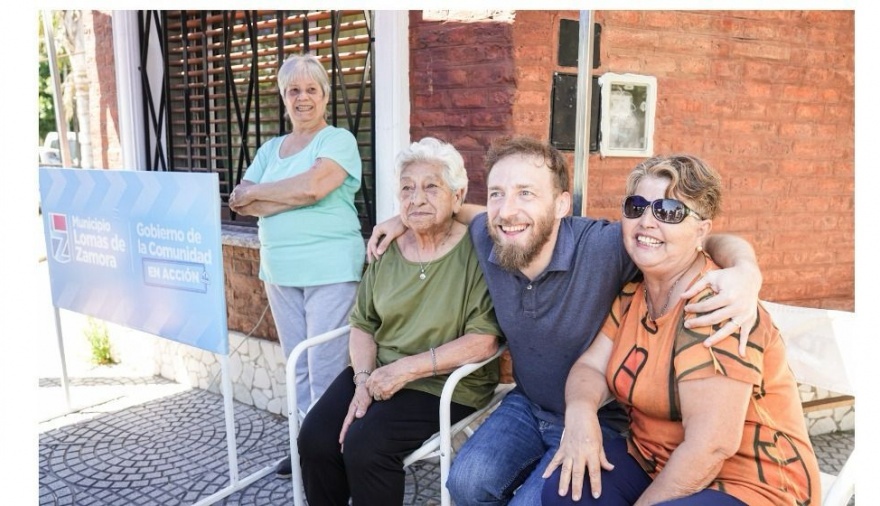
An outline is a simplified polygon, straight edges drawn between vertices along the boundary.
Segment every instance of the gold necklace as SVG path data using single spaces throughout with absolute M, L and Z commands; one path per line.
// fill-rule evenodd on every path
M 423 264 L 420 257 L 418 243 L 416 243 L 416 253 L 419 265 L 420 272 L 419 277 L 420 280 L 426 280 L 426 270 L 430 265 L 434 259 L 429 260 L 426 264 Z M 443 246 L 450 236 L 454 223 L 450 225 L 450 226 L 441 243 L 437 246 L 436 250 L 439 250 Z
M 653 304 L 650 299 L 647 288 L 647 283 L 643 283 L 643 289 L 645 297 L 647 313 L 648 319 L 654 324 L 656 324 L 656 319 L 662 317 L 666 312 L 674 291 L 677 285 L 684 275 L 684 274 L 688 272 L 693 265 L 699 258 L 698 255 L 691 264 L 678 275 L 667 295 L 666 301 L 659 315 L 655 318 L 652 314 Z

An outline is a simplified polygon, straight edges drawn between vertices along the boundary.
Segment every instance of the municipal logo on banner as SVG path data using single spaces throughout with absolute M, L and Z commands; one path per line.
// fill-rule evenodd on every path
M 69 263 L 71 258 L 70 254 L 69 239 L 67 221 L 67 217 L 65 214 L 53 213 L 49 213 L 50 223 L 50 235 L 52 255 L 55 260 L 60 263 Z

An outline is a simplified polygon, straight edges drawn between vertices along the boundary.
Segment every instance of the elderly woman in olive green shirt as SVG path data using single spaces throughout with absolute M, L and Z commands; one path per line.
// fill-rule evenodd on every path
M 362 279 L 350 320 L 352 328 L 349 343 L 351 366 L 341 373 L 305 418 L 298 442 L 306 494 L 310 506 L 333 505 L 380 505 L 402 504 L 404 494 L 403 458 L 439 429 L 439 398 L 447 375 L 460 365 L 482 361 L 497 351 L 501 334 L 483 276 L 465 226 L 452 219 L 463 203 L 467 188 L 467 176 L 461 155 L 451 145 L 426 137 L 398 154 L 396 167 L 399 183 L 400 216 L 407 228 L 382 257 L 370 264 Z M 497 360 L 461 380 L 453 394 L 451 417 L 453 424 L 487 403 L 499 379 Z

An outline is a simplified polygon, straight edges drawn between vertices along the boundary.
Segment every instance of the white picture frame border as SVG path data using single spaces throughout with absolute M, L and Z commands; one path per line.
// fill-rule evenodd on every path
M 601 96 L 601 111 L 599 153 L 603 157 L 653 157 L 653 141 L 657 99 L 657 84 L 656 77 L 652 76 L 633 74 L 620 74 L 609 72 L 599 77 L 598 81 L 602 91 Z M 610 146 L 610 140 L 612 136 L 610 118 L 611 97 L 610 88 L 614 84 L 641 86 L 647 87 L 644 134 L 645 138 L 644 149 L 618 148 Z

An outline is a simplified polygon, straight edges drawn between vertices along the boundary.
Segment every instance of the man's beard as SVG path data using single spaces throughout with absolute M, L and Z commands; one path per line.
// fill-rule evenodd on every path
M 489 234 L 493 241 L 493 250 L 498 264 L 503 268 L 510 271 L 518 271 L 528 266 L 537 256 L 541 251 L 544 245 L 549 241 L 554 225 L 554 217 L 550 212 L 542 216 L 530 226 L 533 230 L 531 236 L 526 244 L 522 246 L 510 243 L 502 244 L 501 231 L 496 228 L 500 225 L 513 224 L 497 218 L 494 223 L 487 222 Z

